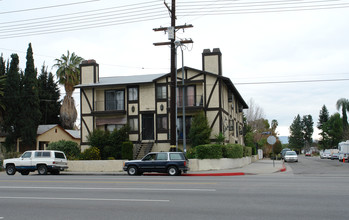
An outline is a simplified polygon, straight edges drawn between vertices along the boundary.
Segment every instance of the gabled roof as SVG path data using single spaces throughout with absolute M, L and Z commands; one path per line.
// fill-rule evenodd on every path
M 82 84 L 75 86 L 75 88 L 101 87 L 120 85 L 141 84 L 147 83 L 151 83 L 161 78 L 168 77 L 170 77 L 170 73 L 165 73 L 167 74 L 154 74 L 140 75 L 124 76 L 104 77 L 100 77 L 98 83 Z M 184 65 L 184 69 L 200 72 L 210 75 L 218 77 L 220 77 L 227 86 L 232 90 L 234 95 L 235 95 L 242 105 L 244 109 L 248 109 L 248 106 L 234 85 L 230 79 L 230 78 L 218 75 L 210 72 L 204 71 L 189 67 L 185 66 Z M 180 67 L 177 71 L 177 72 L 181 72 L 181 68 Z
M 76 130 L 67 130 L 63 128 L 57 124 L 53 124 L 51 125 L 39 125 L 37 131 L 37 135 L 39 135 L 43 134 L 48 131 L 52 129 L 53 128 L 58 127 L 64 131 L 70 136 L 75 139 L 80 139 L 80 132 Z
M 102 87 L 116 85 L 120 85 L 137 84 L 150 83 L 167 74 L 149 74 L 145 75 L 140 75 L 124 76 L 104 77 L 100 77 L 98 83 L 82 84 L 75 86 L 75 88 L 97 87 Z

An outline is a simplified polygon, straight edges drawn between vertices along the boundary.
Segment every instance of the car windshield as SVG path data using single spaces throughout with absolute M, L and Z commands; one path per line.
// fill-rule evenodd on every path
M 298 155 L 294 152 L 286 152 L 286 155 Z

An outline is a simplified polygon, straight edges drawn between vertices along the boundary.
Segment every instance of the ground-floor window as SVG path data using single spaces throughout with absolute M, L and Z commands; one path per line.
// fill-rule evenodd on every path
M 178 139 L 183 139 L 183 118 L 184 117 L 180 116 L 178 118 L 177 116 L 178 132 Z M 185 118 L 185 122 L 186 138 L 188 138 L 189 133 L 191 126 L 192 120 L 192 116 L 186 116 Z
M 105 129 L 111 132 L 115 131 L 113 130 L 115 129 L 119 130 L 120 129 L 125 125 L 123 124 L 108 124 L 104 126 L 107 128 Z

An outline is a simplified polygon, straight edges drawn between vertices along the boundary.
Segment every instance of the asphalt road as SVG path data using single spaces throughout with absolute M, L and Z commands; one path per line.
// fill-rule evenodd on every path
M 0 219 L 10 220 L 29 219 L 37 220 L 58 219 L 162 219 L 254 219 L 338 219 L 346 218 L 348 214 L 349 178 L 348 174 L 349 164 L 341 165 L 338 161 L 324 160 L 300 157 L 300 163 L 287 163 L 288 172 L 269 175 L 256 175 L 225 177 L 198 177 L 140 176 L 135 177 L 125 176 L 87 176 L 77 175 L 42 176 L 36 175 L 22 176 L 18 174 L 14 176 L 8 176 L 4 173 L 0 173 Z

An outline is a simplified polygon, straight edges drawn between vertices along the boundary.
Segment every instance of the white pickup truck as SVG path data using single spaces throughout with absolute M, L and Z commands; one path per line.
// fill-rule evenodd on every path
M 27 151 L 22 154 L 20 158 L 6 159 L 3 162 L 3 167 L 5 168 L 8 175 L 14 175 L 18 171 L 23 175 L 27 175 L 31 172 L 37 170 L 39 175 L 45 175 L 49 172 L 57 175 L 61 171 L 68 168 L 67 164 L 67 160 L 65 155 L 62 151 L 39 150 L 34 151 Z

